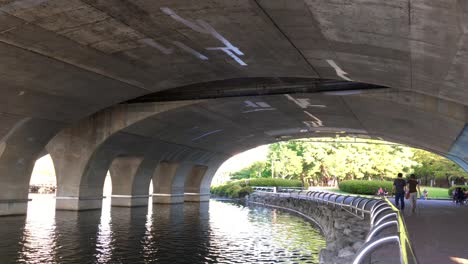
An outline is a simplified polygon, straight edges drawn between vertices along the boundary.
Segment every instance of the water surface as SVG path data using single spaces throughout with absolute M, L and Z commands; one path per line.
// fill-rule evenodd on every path
M 247 207 L 238 203 L 217 201 L 213 200 L 208 203 L 190 203 L 174 205 L 153 205 L 137 208 L 126 208 L 110 207 L 110 199 L 104 199 L 103 210 L 79 212 L 55 211 L 55 201 L 52 195 L 32 195 L 27 217 L 0 217 L 0 263 L 153 263 L 318 263 L 318 253 L 325 245 L 324 239 L 317 228 L 303 219 L 278 210 L 255 206 Z

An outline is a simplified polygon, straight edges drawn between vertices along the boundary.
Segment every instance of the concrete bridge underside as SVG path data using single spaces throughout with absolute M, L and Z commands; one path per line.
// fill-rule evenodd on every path
M 447 156 L 468 171 L 468 107 L 466 38 L 468 3 L 464 1 L 403 0 L 399 1 L 333 1 L 303 0 L 179 1 L 175 2 L 103 0 L 14 0 L 0 2 L 0 202 L 0 215 L 22 214 L 26 212 L 29 179 L 36 159 L 48 151 L 54 160 L 58 182 L 57 209 L 79 210 L 100 208 L 105 175 L 110 169 L 113 179 L 113 205 L 118 206 L 136 206 L 145 204 L 151 178 L 154 182 L 153 201 L 165 203 L 207 200 L 211 179 L 219 166 L 231 156 L 258 145 L 296 138 L 348 135 L 387 140 L 421 148 Z

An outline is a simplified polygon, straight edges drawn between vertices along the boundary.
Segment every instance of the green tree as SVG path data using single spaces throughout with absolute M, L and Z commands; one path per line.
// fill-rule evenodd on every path
M 241 179 L 269 177 L 270 173 L 266 163 L 261 161 L 256 161 L 258 162 L 255 162 L 249 166 L 240 170 L 240 171 L 235 172 L 231 175 L 231 179 Z
M 414 154 L 410 148 L 394 144 L 381 144 L 373 140 L 365 140 L 367 143 L 352 143 L 350 138 L 326 138 L 322 139 L 315 139 L 316 142 L 310 142 L 306 140 L 299 140 L 277 143 L 270 145 L 269 162 L 276 165 L 279 161 L 280 166 L 272 166 L 281 173 L 291 175 L 291 178 L 299 179 L 304 178 L 311 184 L 325 184 L 332 179 L 382 179 L 395 177 L 397 173 L 403 171 L 410 172 L 411 168 L 417 164 L 412 158 Z
M 450 181 L 463 178 L 468 179 L 468 174 L 460 167 L 455 163 L 442 156 L 419 149 L 414 149 L 415 155 L 414 159 L 419 163 L 413 167 L 414 173 L 420 177 L 425 185 L 429 185 L 431 180 L 435 180 L 436 186 L 442 186 L 447 187 L 450 185 Z
M 342 179 L 391 180 L 400 172 L 408 174 L 413 172 L 423 180 L 423 184 L 427 184 L 431 179 L 435 179 L 439 186 L 442 184 L 446 186 L 450 180 L 455 179 L 468 178 L 468 174 L 456 164 L 447 159 L 432 153 L 382 141 L 361 139 L 357 142 L 353 142 L 354 138 L 338 137 L 336 138 L 326 138 L 310 140 L 295 140 L 270 144 L 266 162 L 257 162 L 233 174 L 232 179 L 238 179 L 268 177 L 299 180 L 310 185 L 323 185 L 332 179 L 344 180 Z
M 274 177 L 286 179 L 300 179 L 300 174 L 303 170 L 302 166 L 303 160 L 301 156 L 299 156 L 299 151 L 295 142 L 282 142 L 278 143 L 272 144 L 269 147 L 268 161 L 271 165 L 272 176 Z

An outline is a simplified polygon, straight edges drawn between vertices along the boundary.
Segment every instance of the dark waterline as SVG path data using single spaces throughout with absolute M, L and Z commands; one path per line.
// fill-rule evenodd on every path
M 52 195 L 32 195 L 33 201 L 29 205 L 27 217 L 0 217 L 0 263 L 153 263 L 318 263 L 318 253 L 325 245 L 324 239 L 317 228 L 303 219 L 278 210 L 261 207 L 247 207 L 237 203 L 213 200 L 208 203 L 190 203 L 174 205 L 153 205 L 137 208 L 122 208 L 110 207 L 110 199 L 104 199 L 103 210 L 79 212 L 55 211 L 55 201 Z

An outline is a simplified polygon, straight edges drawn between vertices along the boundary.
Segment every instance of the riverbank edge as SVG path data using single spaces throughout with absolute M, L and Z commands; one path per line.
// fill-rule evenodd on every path
M 357 252 L 361 247 L 370 228 L 368 219 L 364 220 L 352 215 L 341 209 L 298 199 L 291 197 L 278 197 L 267 194 L 252 194 L 246 201 L 253 204 L 272 207 L 296 213 L 318 226 L 325 238 L 327 244 L 326 248 L 322 249 L 319 254 L 319 263 L 330 264 L 337 264 L 352 263 Z

